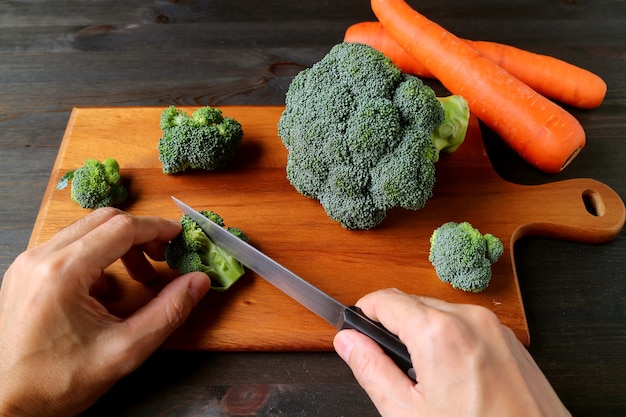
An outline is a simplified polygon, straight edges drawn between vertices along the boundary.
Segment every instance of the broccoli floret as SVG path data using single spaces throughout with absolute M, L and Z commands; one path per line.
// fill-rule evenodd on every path
M 292 81 L 286 95 L 286 106 L 278 124 L 278 133 L 288 152 L 286 172 L 290 182 L 299 193 L 319 201 L 329 217 L 348 229 L 369 229 L 379 224 L 385 218 L 388 208 L 399 207 L 415 210 L 421 209 L 432 195 L 435 178 L 435 163 L 439 158 L 439 151 L 452 152 L 463 142 L 469 119 L 469 109 L 463 97 L 437 98 L 433 90 L 416 77 L 404 73 L 381 53 L 364 44 L 344 42 L 334 46 L 325 57 L 311 67 L 300 72 Z
M 118 162 L 114 158 L 109 158 L 101 162 L 95 159 L 87 159 L 82 167 L 67 172 L 62 176 L 57 185 L 57 189 L 64 189 L 71 182 L 70 193 L 71 200 L 86 209 L 95 209 L 103 207 L 119 205 L 125 201 L 128 196 L 128 192 L 126 188 L 121 182 L 120 170 Z
M 206 273 L 211 279 L 213 283 L 212 288 L 221 291 L 225 291 L 244 274 L 245 270 L 242 264 L 213 243 L 193 219 L 184 214 L 180 219 L 182 230 L 180 234 L 170 242 L 165 251 L 165 258 L 169 267 L 177 270 L 182 274 L 198 271 Z M 224 228 L 224 221 L 218 214 L 212 211 L 200 211 L 203 215 Z M 248 241 L 247 235 L 239 229 L 233 228 L 226 228 L 232 233 L 243 240 Z
M 248 238 L 246 234 L 241 230 L 238 228 L 231 227 L 227 227 L 226 230 L 237 237 L 246 242 L 248 242 Z
M 162 164 L 163 173 L 172 174 L 192 169 L 214 170 L 226 166 L 232 161 L 241 142 L 243 135 L 242 125 L 234 119 L 222 116 L 221 110 L 207 106 L 194 111 L 191 116 L 174 106 L 170 106 L 162 112 L 160 122 L 162 134 L 158 144 L 159 160 Z
M 469 292 L 483 292 L 489 284 L 492 274 L 491 267 L 501 256 L 504 250 L 502 242 L 492 234 L 483 235 L 468 222 L 458 223 L 448 222 L 436 229 L 429 240 L 431 244 L 429 258 L 435 269 L 438 276 L 442 281 L 450 283 L 452 287 Z

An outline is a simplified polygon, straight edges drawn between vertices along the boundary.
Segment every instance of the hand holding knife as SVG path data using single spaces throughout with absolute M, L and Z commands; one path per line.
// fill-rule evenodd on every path
M 354 329 L 366 335 L 378 343 L 383 350 L 411 379 L 415 380 L 415 374 L 410 357 L 405 345 L 393 334 L 380 324 L 371 320 L 366 316 L 355 306 L 347 307 L 338 301 L 287 269 L 252 246 L 230 233 L 178 199 L 171 197 L 184 214 L 194 220 L 213 242 L 248 268 L 262 277 L 267 281 L 304 306 L 327 321 L 338 330 L 347 329 Z

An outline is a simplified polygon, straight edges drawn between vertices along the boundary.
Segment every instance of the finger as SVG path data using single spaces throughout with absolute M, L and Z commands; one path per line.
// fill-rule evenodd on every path
M 410 323 L 412 327 L 417 326 L 423 322 L 423 316 L 427 313 L 424 311 L 430 307 L 422 301 L 424 299 L 416 296 L 410 296 L 396 289 L 383 289 L 368 294 L 361 298 L 356 304 L 368 317 L 383 324 L 389 330 L 393 333 L 399 336 L 404 325 Z
M 209 277 L 205 274 L 197 272 L 184 275 L 174 280 L 161 290 L 159 294 L 147 304 L 127 319 L 116 326 L 116 333 L 108 338 L 107 348 L 108 352 L 117 352 L 117 361 L 121 377 L 132 371 L 148 358 L 165 340 L 168 336 L 186 320 L 193 308 L 205 294 L 209 291 L 211 283 Z
M 357 380 L 383 415 L 404 415 L 411 407 L 415 407 L 415 401 L 419 401 L 421 396 L 416 384 L 406 376 L 372 339 L 354 330 L 342 330 L 336 334 L 334 341 L 335 348 L 344 361 L 348 364 Z M 413 414 L 419 410 L 413 409 Z
M 361 298 L 356 304 L 370 318 L 383 324 L 389 330 L 400 337 L 403 329 L 405 334 L 411 334 L 415 333 L 415 328 L 425 324 L 429 319 L 433 311 L 451 313 L 457 313 L 463 306 L 446 302 L 442 300 L 419 295 L 409 295 L 397 289 L 390 288 L 376 291 L 368 294 Z M 406 327 L 410 324 L 410 328 Z
M 166 247 L 169 245 L 169 240 L 167 241 L 156 241 L 148 242 L 142 246 L 143 252 L 147 255 L 152 259 L 156 261 L 165 261 L 165 255 L 164 255 Z
M 138 247 L 131 247 L 126 254 L 121 257 L 121 260 L 131 278 L 139 282 L 146 283 L 153 281 L 157 276 L 155 269 L 145 256 L 144 252 Z
M 128 252 L 123 255 L 121 259 L 131 278 L 139 282 L 146 283 L 150 282 L 157 278 L 157 274 L 151 262 L 146 258 L 146 254 L 150 258 L 156 261 L 165 261 L 165 249 L 169 244 L 169 242 L 152 241 L 141 245 L 130 248 Z
M 117 214 L 65 248 L 65 254 L 71 261 L 74 267 L 84 270 L 87 268 L 85 276 L 89 279 L 96 279 L 104 269 L 127 253 L 131 247 L 154 241 L 166 242 L 175 237 L 180 231 L 180 223 L 156 217 L 137 217 L 121 212 Z M 90 280 L 87 285 L 93 284 Z
M 439 299 L 425 296 L 421 295 L 410 294 L 409 297 L 414 298 L 418 302 L 425 306 L 445 312 L 455 312 L 460 304 L 452 303 Z
M 84 237 L 95 244 L 86 247 L 91 252 L 86 252 L 86 256 L 95 255 L 99 257 L 105 253 L 108 264 L 124 255 L 131 246 L 143 246 L 157 242 L 167 242 L 175 237 L 182 229 L 178 222 L 157 217 L 145 216 L 134 216 L 121 212 L 96 228 Z
M 86 216 L 67 226 L 54 235 L 50 240 L 40 245 L 40 249 L 52 252 L 59 250 L 67 246 L 109 220 L 122 211 L 111 207 L 106 207 L 95 210 Z
M 419 381 L 422 377 L 424 370 L 428 367 L 432 356 L 433 343 L 439 343 L 440 333 L 445 332 L 448 327 L 453 327 L 455 315 L 445 310 L 449 309 L 454 305 L 431 298 L 406 294 L 396 289 L 386 289 L 367 294 L 356 303 L 368 317 L 383 324 L 390 332 L 396 335 L 406 346 L 411 358 Z

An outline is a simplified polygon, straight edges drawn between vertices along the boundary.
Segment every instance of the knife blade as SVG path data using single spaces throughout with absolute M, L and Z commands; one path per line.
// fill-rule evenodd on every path
M 366 335 L 376 342 L 383 350 L 411 379 L 415 380 L 415 374 L 409 354 L 405 345 L 400 341 L 398 337 L 386 329 L 383 325 L 368 318 L 355 306 L 348 307 L 289 270 L 254 247 L 229 232 L 177 198 L 171 197 L 182 213 L 195 221 L 213 242 L 248 268 L 282 291 L 296 301 L 334 326 L 337 330 L 348 329 L 354 329 Z

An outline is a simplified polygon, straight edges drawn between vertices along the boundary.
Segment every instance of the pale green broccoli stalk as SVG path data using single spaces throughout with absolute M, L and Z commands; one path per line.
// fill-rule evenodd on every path
M 172 174 L 192 169 L 213 170 L 224 167 L 232 161 L 241 142 L 243 135 L 242 125 L 234 119 L 222 116 L 221 110 L 207 106 L 194 111 L 191 116 L 174 106 L 170 106 L 162 112 L 160 122 L 162 134 L 158 144 L 159 160 L 162 164 L 163 173 Z
M 437 97 L 445 112 L 444 120 L 431 134 L 431 138 L 437 150 L 447 153 L 451 153 L 457 150 L 464 141 L 468 128 L 470 113 L 467 101 L 461 96 L 455 95 L 444 97 Z
M 463 142 L 469 119 L 469 111 L 466 101 L 459 96 L 439 100 L 433 90 L 416 77 L 404 73 L 381 53 L 366 45 L 346 42 L 334 46 L 326 56 L 311 67 L 298 73 L 290 85 L 286 95 L 286 107 L 279 120 L 278 133 L 288 151 L 287 166 L 287 178 L 299 193 L 319 201 L 329 217 L 348 229 L 369 229 L 379 224 L 385 217 L 388 209 L 398 207 L 415 210 L 422 208 L 431 196 L 435 180 L 435 163 L 439 158 L 439 151 L 452 152 Z
M 67 172 L 62 176 L 57 185 L 57 189 L 64 189 L 71 182 L 70 193 L 71 200 L 78 204 L 83 208 L 88 209 L 95 209 L 103 207 L 120 205 L 128 198 L 128 192 L 126 188 L 121 182 L 120 170 L 118 162 L 114 158 L 109 158 L 101 162 L 95 159 L 87 159 L 82 167 Z
M 491 266 L 500 258 L 504 250 L 502 242 L 492 234 L 483 235 L 468 222 L 458 223 L 448 222 L 436 229 L 430 239 L 431 246 L 429 255 L 429 259 L 435 268 L 437 275 L 442 281 L 450 283 L 453 288 L 475 293 L 484 291 L 489 285 L 492 274 Z
M 206 273 L 211 279 L 213 283 L 212 288 L 219 291 L 225 291 L 241 277 L 245 272 L 243 265 L 212 242 L 194 220 L 184 214 L 180 220 L 182 231 L 167 247 L 165 251 L 165 258 L 169 267 L 177 270 L 182 274 L 198 271 Z M 224 227 L 224 221 L 219 215 L 212 211 L 200 211 L 203 215 L 219 225 Z M 226 229 L 244 241 L 248 240 L 247 236 L 240 229 L 232 228 Z

